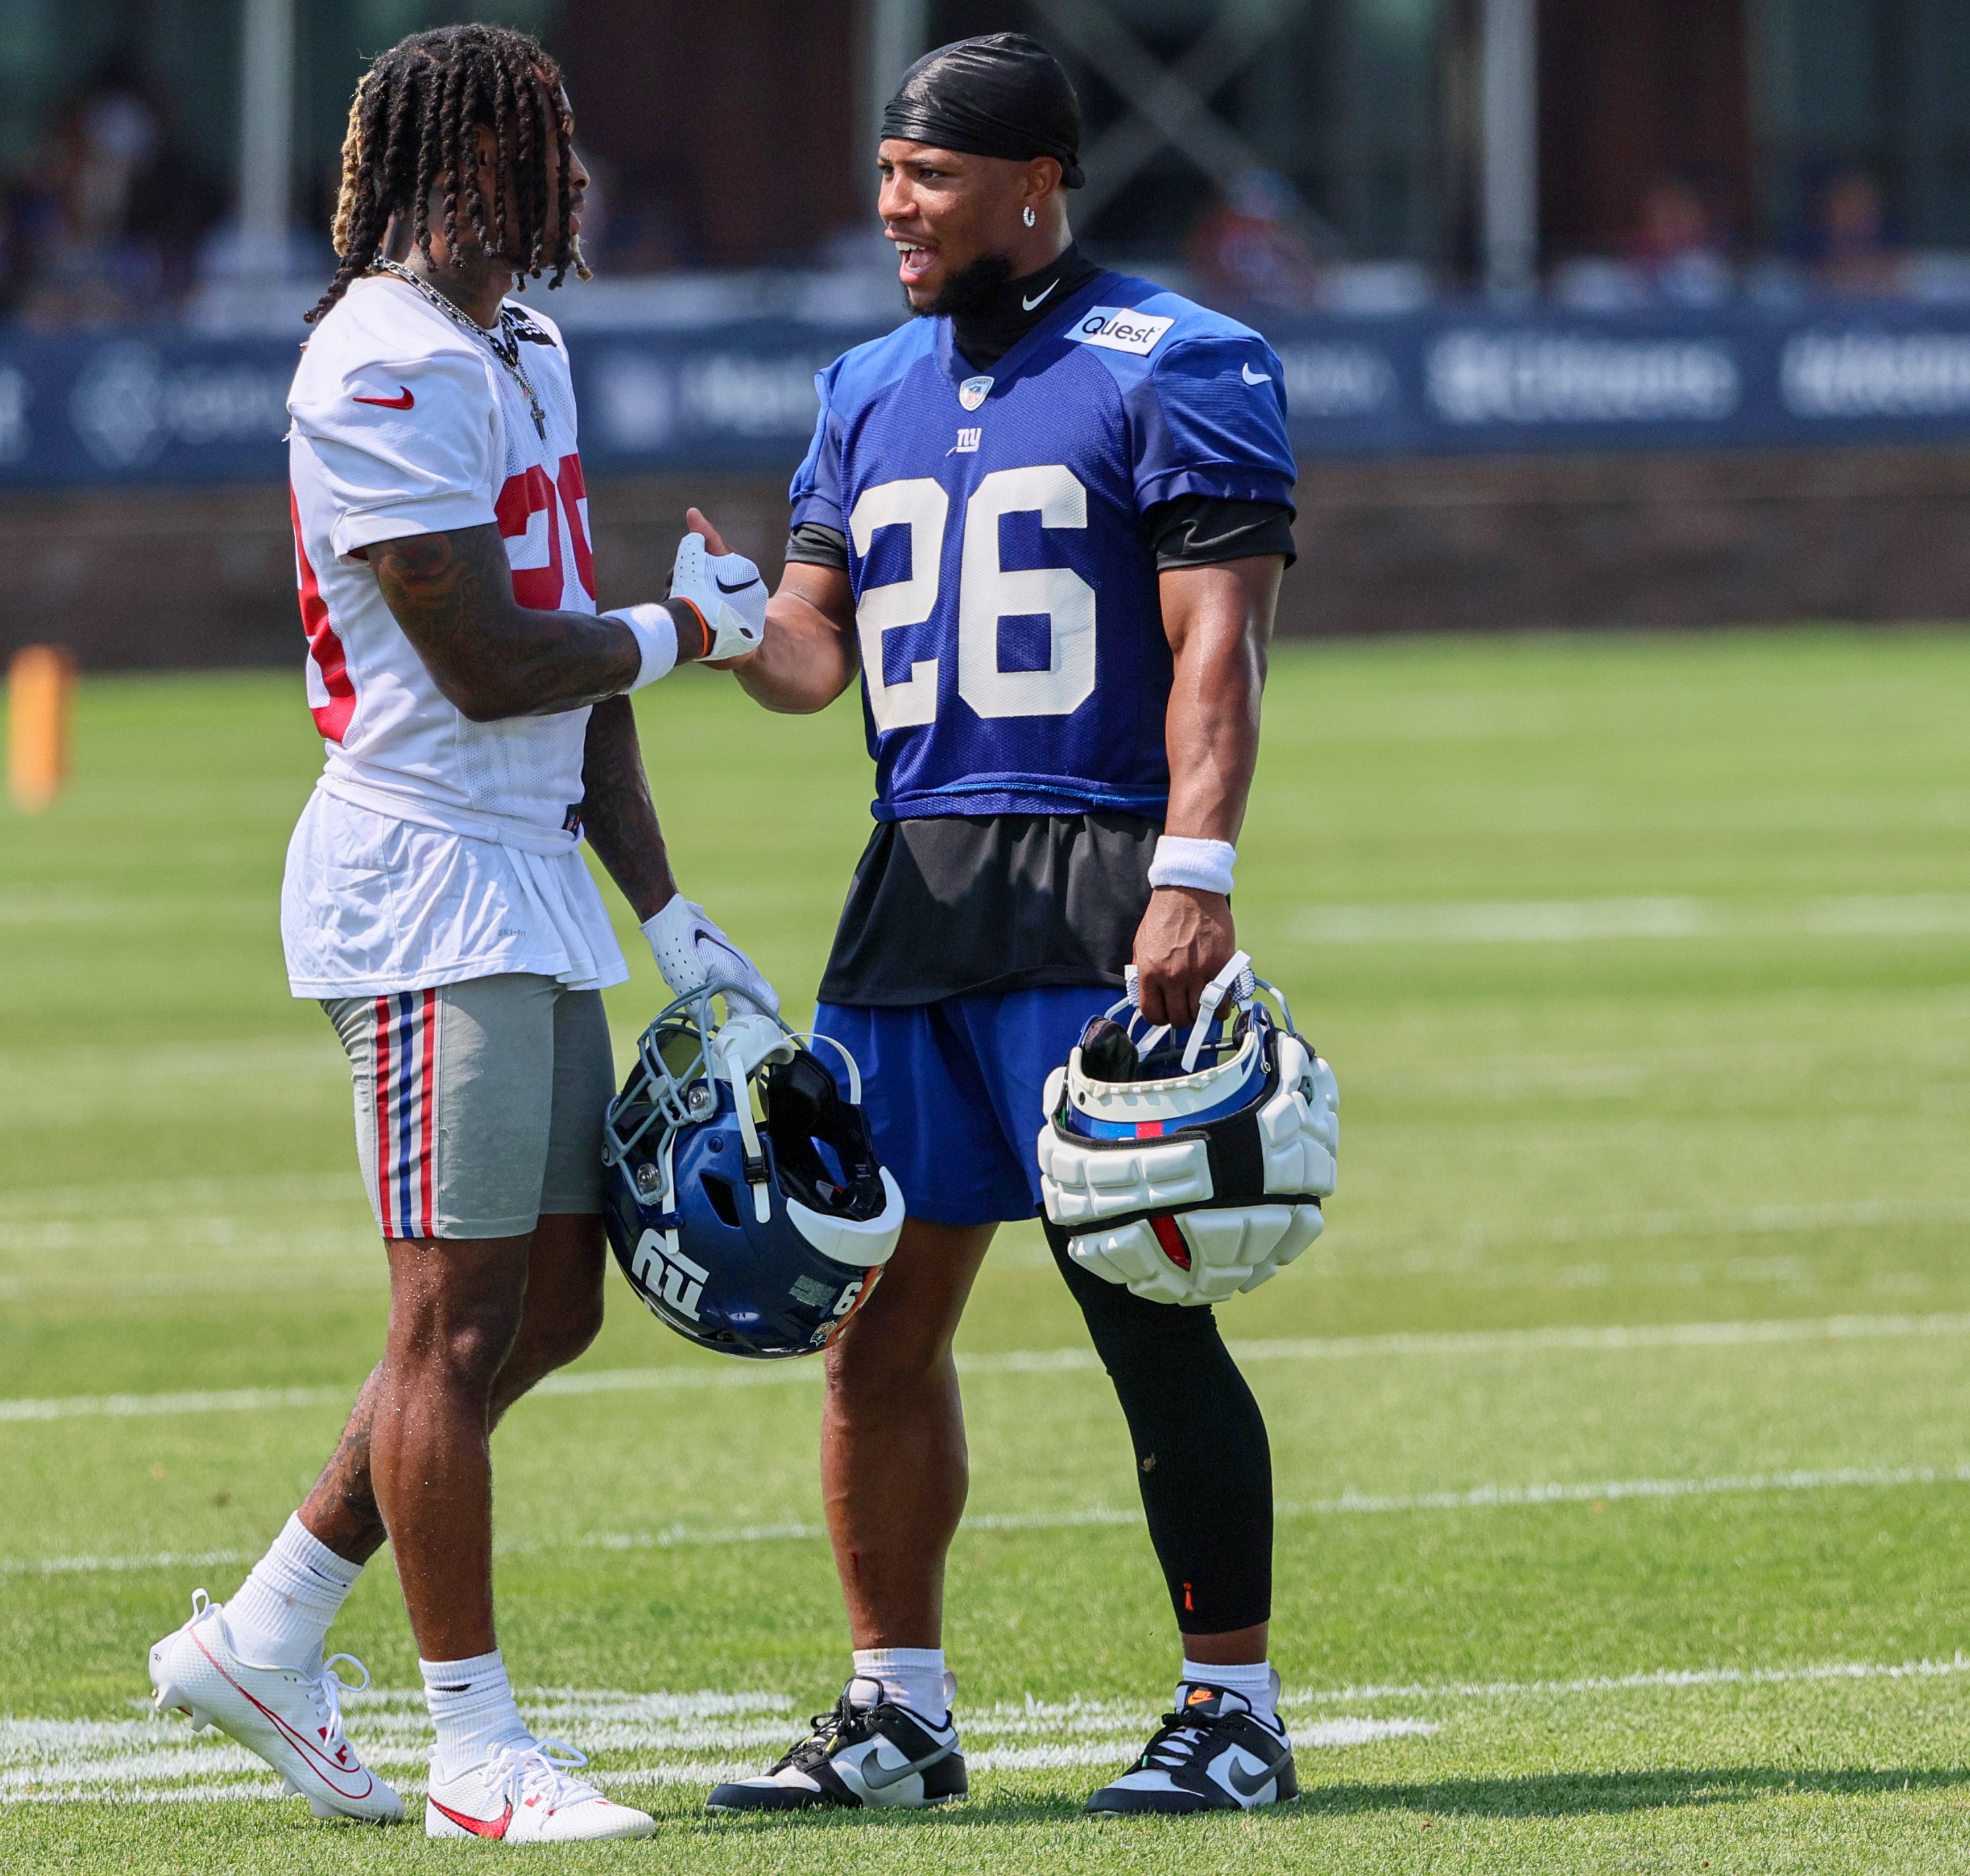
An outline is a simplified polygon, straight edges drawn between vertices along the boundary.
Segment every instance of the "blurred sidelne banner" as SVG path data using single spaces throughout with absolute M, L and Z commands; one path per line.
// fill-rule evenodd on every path
M 1295 446 L 1304 458 L 1578 450 L 1723 448 L 1970 440 L 1970 308 L 1882 305 L 1848 309 L 1639 313 L 1615 316 L 1444 308 L 1383 319 L 1274 319 L 1266 329 L 1282 362 Z M 22 338 L 0 341 L 0 487 L 277 482 L 285 475 L 284 402 L 295 348 L 280 340 Z M 591 472 L 790 472 L 805 446 L 817 410 L 813 374 L 870 330 L 760 320 L 689 331 L 579 330 L 570 336 L 584 424 L 582 454 Z

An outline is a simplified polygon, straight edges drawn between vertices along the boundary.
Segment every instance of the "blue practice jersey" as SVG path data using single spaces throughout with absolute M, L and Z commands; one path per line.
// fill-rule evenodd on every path
M 882 819 L 1119 811 L 1161 820 L 1168 801 L 1165 718 L 1172 669 L 1143 514 L 1156 503 L 1189 495 L 1289 505 L 1296 472 L 1286 433 L 1281 365 L 1265 341 L 1247 327 L 1142 280 L 1105 272 L 1087 284 L 987 372 L 974 372 L 955 349 L 949 320 L 918 320 L 846 354 L 816 378 L 822 405 L 813 443 L 792 485 L 792 521 L 838 529 L 847 538 L 863 669 L 865 716 Z

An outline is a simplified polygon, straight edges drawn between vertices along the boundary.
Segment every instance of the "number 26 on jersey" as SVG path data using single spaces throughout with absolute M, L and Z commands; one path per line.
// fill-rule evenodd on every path
M 1053 464 L 993 472 L 983 478 L 965 506 L 957 610 L 957 693 L 980 718 L 1067 716 L 1092 695 L 1096 684 L 1096 597 L 1094 588 L 1069 567 L 1007 570 L 1001 565 L 999 522 L 1003 515 L 1037 511 L 1043 529 L 1086 528 L 1087 490 L 1065 465 Z M 883 635 L 924 623 L 938 611 L 944 538 L 951 498 L 934 478 L 895 480 L 864 491 L 849 518 L 857 557 L 866 557 L 879 529 L 908 527 L 909 577 L 863 590 L 857 609 L 858 635 L 873 717 L 879 732 L 931 723 L 937 716 L 940 659 L 915 659 L 907 679 L 885 682 Z M 1000 665 L 1000 620 L 1037 615 L 1048 618 L 1051 651 L 1045 669 L 1006 671 Z

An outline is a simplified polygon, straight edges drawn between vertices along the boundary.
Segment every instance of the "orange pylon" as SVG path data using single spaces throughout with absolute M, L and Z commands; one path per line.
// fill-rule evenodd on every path
M 73 659 L 64 649 L 46 644 L 23 648 L 12 659 L 8 673 L 8 781 L 13 799 L 24 813 L 37 813 L 50 804 L 69 771 L 70 719 L 76 672 Z

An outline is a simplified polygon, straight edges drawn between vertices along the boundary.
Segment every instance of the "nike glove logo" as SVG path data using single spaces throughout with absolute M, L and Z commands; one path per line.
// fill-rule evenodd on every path
M 1024 310 L 1030 312 L 1042 303 L 1058 284 L 1058 278 L 1035 297 L 1029 299 L 1022 297 L 1022 305 Z
M 714 582 L 720 592 L 730 594 L 745 590 L 753 586 L 761 583 L 759 576 L 756 574 L 753 578 L 736 585 L 728 585 L 714 574 Z
M 1254 373 L 1247 362 L 1241 366 L 1241 378 L 1248 386 L 1254 386 L 1271 381 L 1271 375 Z
M 414 407 L 414 394 L 408 388 L 400 385 L 400 395 L 395 398 L 375 398 L 353 396 L 353 401 L 395 410 L 409 410 Z

